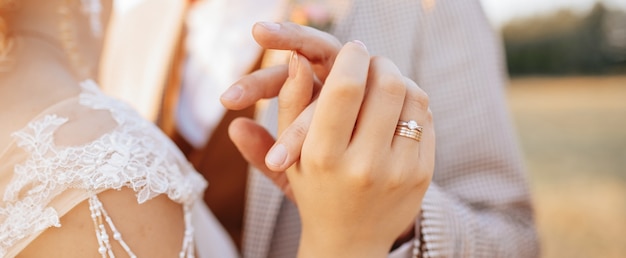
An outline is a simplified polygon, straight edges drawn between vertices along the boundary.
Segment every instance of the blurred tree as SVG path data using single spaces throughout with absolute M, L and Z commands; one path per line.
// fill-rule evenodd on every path
M 619 23 L 625 20 L 626 14 L 620 11 L 608 10 L 602 4 L 598 2 L 588 14 L 580 16 L 566 10 L 561 11 L 549 16 L 514 21 L 503 27 L 502 34 L 504 38 L 509 72 L 512 76 L 536 74 L 591 74 L 626 73 L 626 42 L 621 42 L 620 35 L 624 33 L 625 23 Z

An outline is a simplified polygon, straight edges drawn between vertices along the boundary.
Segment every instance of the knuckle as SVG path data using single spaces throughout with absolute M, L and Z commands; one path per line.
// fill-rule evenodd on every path
M 289 126 L 289 127 L 285 133 L 286 134 L 285 136 L 289 138 L 289 141 L 296 141 L 300 142 L 304 139 L 308 132 L 308 127 L 304 125 L 301 123 L 294 123 Z
M 278 103 L 279 109 L 287 112 L 291 113 L 295 110 L 300 111 L 310 104 L 311 100 L 312 92 L 306 92 L 296 88 L 302 85 L 289 85 L 289 82 L 284 84 L 278 95 Z
M 332 92 L 330 94 L 337 98 L 341 101 L 345 100 L 349 100 L 362 95 L 363 91 L 363 83 L 356 78 L 346 77 L 342 77 L 334 80 L 334 86 L 330 87 L 326 87 Z
M 330 45 L 336 49 L 338 51 L 340 50 L 342 46 L 342 42 L 334 36 L 331 34 L 324 32 L 324 34 L 326 38 Z
M 422 169 L 422 170 L 411 171 L 414 175 L 410 181 L 409 182 L 411 183 L 410 186 L 417 187 L 423 186 L 426 183 L 430 183 L 433 175 L 432 170 L 426 170 Z
M 402 78 L 399 74 L 394 74 L 386 73 L 379 76 L 379 80 L 378 81 L 380 85 L 382 91 L 387 94 L 394 97 L 403 97 L 406 93 L 406 87 Z
M 378 166 L 373 160 L 375 159 L 367 159 L 367 161 L 362 161 L 351 165 L 351 169 L 349 169 L 347 175 L 348 179 L 354 186 L 362 188 L 368 187 L 372 186 L 375 182 L 375 176 Z
M 313 36 L 314 36 L 320 39 L 327 44 L 328 44 L 328 46 L 333 48 L 337 51 L 338 51 L 343 47 L 343 43 L 341 41 L 331 34 L 327 32 L 323 31 L 321 31 L 312 27 L 303 27 L 303 30 L 306 31 Z
M 385 187 L 392 190 L 413 188 L 417 186 L 421 186 L 425 183 L 430 182 L 434 169 L 434 162 L 425 162 L 416 156 L 414 157 L 405 156 L 404 158 L 388 163 L 386 176 Z
M 284 22 L 281 24 L 285 27 L 284 28 L 298 32 L 303 32 L 303 28 L 302 25 L 297 24 L 293 22 L 287 21 L 285 22 Z
M 429 124 L 432 124 L 433 122 L 433 116 L 432 112 L 430 108 L 428 108 L 424 114 L 424 121 Z
M 397 189 L 411 185 L 412 185 L 411 178 L 412 178 L 411 174 L 416 172 L 410 168 L 406 168 L 399 165 L 397 165 L 401 163 L 397 163 L 394 165 L 392 165 L 388 174 L 389 176 L 386 184 L 387 188 L 392 189 Z
M 293 37 L 288 38 L 290 39 L 285 39 L 285 40 L 293 42 L 294 46 L 292 46 L 295 50 L 299 50 L 303 48 L 303 45 L 306 43 L 302 40 L 305 35 L 306 35 L 306 31 L 303 26 L 292 22 L 283 22 L 282 24 L 284 29 L 297 36 Z
M 378 71 L 382 70 L 384 71 L 391 72 L 400 76 L 401 74 L 400 70 L 398 68 L 392 60 L 383 56 L 374 56 L 370 57 L 370 65 L 373 70 Z
M 429 97 L 425 91 L 424 91 L 420 88 L 416 88 L 413 90 L 413 94 L 411 94 L 410 101 L 414 103 L 415 106 L 422 110 L 427 110 L 430 102 Z
M 370 68 L 372 72 L 371 74 L 373 83 L 372 87 L 377 87 L 381 89 L 381 91 L 389 95 L 398 97 L 402 97 L 406 94 L 407 88 L 405 83 L 404 78 L 398 70 L 394 63 L 390 60 L 384 57 L 375 56 L 371 58 L 371 66 Z
M 387 183 L 387 188 L 390 189 L 397 189 L 407 185 L 407 181 L 408 182 L 405 177 L 401 176 L 394 176 L 390 178 Z
M 323 36 L 327 42 L 328 46 L 331 51 L 324 51 L 321 53 L 321 57 L 318 58 L 313 60 L 315 62 L 329 65 L 331 67 L 335 60 L 338 52 L 340 51 L 343 45 L 342 44 L 339 40 L 330 34 L 324 32 Z
M 375 179 L 374 175 L 370 172 L 366 170 L 351 170 L 347 175 L 349 181 L 350 181 L 352 185 L 358 188 L 368 188 L 375 184 Z
M 303 160 L 315 171 L 323 172 L 330 171 L 335 167 L 336 163 L 336 157 L 328 152 L 321 151 L 305 152 L 304 151 L 308 148 L 304 148 L 303 155 Z
M 256 73 L 253 73 L 246 75 L 241 78 L 237 81 L 234 83 L 245 89 L 255 89 L 253 86 L 255 81 L 257 81 L 260 79 L 258 74 Z
M 389 59 L 383 56 L 382 56 L 375 55 L 370 57 L 370 61 L 373 66 L 379 66 L 394 65 L 392 61 Z
M 285 94 L 281 94 L 280 96 L 279 94 L 278 102 L 279 110 L 284 111 L 288 111 L 286 112 L 296 109 L 300 109 L 303 105 L 300 101 L 296 99 L 292 99 L 292 96 L 287 95 L 286 97 Z

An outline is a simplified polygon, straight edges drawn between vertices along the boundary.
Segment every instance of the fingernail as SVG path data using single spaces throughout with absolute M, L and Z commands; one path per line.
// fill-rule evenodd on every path
M 276 31 L 280 30 L 280 24 L 272 22 L 259 22 L 258 24 L 266 28 L 267 30 L 272 31 Z
M 297 52 L 292 50 L 289 64 L 288 76 L 291 78 L 294 78 L 297 72 L 298 66 L 298 54 Z
M 221 95 L 221 99 L 223 100 L 232 101 L 236 101 L 240 99 L 243 94 L 243 89 L 238 85 L 233 85 L 225 92 Z
M 362 47 L 367 50 L 367 48 L 365 44 L 361 41 L 357 40 L 353 40 L 352 42 L 357 44 L 361 46 Z
M 269 152 L 266 157 L 266 162 L 273 166 L 278 167 L 280 167 L 285 161 L 287 157 L 287 151 L 286 147 L 282 144 L 278 144 L 273 147 Z

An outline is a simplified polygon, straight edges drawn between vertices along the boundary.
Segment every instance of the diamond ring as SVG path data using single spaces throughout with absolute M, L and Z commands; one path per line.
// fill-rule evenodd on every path
M 394 135 L 410 138 L 419 142 L 421 140 L 422 130 L 423 132 L 423 127 L 419 126 L 416 121 L 413 120 L 405 121 L 400 120 L 397 125 L 396 128 Z

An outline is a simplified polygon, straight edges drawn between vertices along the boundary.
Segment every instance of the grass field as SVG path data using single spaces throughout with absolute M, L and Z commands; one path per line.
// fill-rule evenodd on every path
M 626 76 L 606 77 L 526 78 L 513 79 L 508 90 L 509 102 L 525 155 L 527 167 L 530 174 L 538 224 L 542 245 L 543 257 L 604 257 L 626 257 Z

